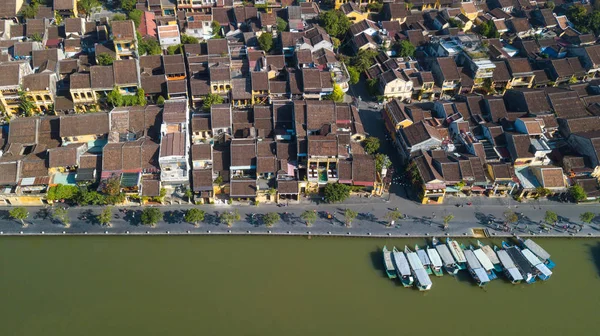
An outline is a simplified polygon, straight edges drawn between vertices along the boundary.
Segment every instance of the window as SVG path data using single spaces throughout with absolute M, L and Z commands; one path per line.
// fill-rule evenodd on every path
M 44 100 L 49 101 L 51 101 L 51 97 L 48 95 L 44 95 Z

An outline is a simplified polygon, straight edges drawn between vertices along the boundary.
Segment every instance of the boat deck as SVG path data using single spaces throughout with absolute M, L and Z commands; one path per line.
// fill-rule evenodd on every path
M 467 262 L 465 255 L 459 243 L 453 240 L 447 243 L 448 245 L 449 250 L 451 251 L 452 255 L 457 262 L 459 263 L 463 263 Z
M 397 272 L 402 276 L 410 276 L 411 272 L 410 267 L 404 253 L 400 252 L 393 252 L 392 256 L 393 258 L 394 265 Z
M 436 245 L 435 247 L 437 252 L 438 252 L 445 266 L 446 265 L 452 265 L 456 263 L 456 262 L 450 251 L 446 245 Z
M 487 271 L 489 271 L 494 270 L 494 266 L 493 264 L 482 249 L 477 249 L 473 251 L 473 252 L 479 261 L 483 268 Z
M 416 252 L 423 266 L 427 266 L 431 265 L 431 262 L 429 257 L 428 256 L 426 251 L 421 249 L 420 249 L 416 251 Z
M 528 274 L 533 274 L 534 272 L 533 268 L 518 248 L 513 246 L 506 249 L 505 250 L 507 253 L 524 276 Z
M 501 262 L 500 261 L 496 253 L 491 246 L 487 245 L 485 245 L 481 247 L 481 250 L 485 253 L 488 258 L 492 263 L 493 264 L 498 264 Z
M 419 258 L 417 254 L 418 253 L 412 252 L 407 254 L 407 258 L 410 265 L 411 269 L 416 270 L 420 269 L 424 269 L 424 267 Z
M 464 256 L 465 254 L 467 264 L 469 268 L 474 270 L 475 269 L 482 268 L 482 267 L 479 261 L 475 255 L 473 251 L 469 250 L 464 250 Z
M 384 261 L 386 269 L 387 270 L 393 271 L 395 269 L 393 264 L 391 256 L 391 252 L 387 251 L 383 252 L 384 257 Z
M 532 240 L 530 239 L 526 239 L 523 243 L 525 246 L 527 248 L 542 260 L 546 260 L 550 259 L 550 254 L 540 246 Z
M 436 249 L 428 248 L 427 249 L 427 253 L 431 262 L 431 263 L 434 267 L 438 268 L 443 266 L 442 260 Z

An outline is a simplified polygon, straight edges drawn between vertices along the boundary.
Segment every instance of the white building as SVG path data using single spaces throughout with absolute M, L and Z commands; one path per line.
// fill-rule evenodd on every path
M 159 158 L 159 163 L 161 170 L 161 181 L 163 185 L 188 185 L 190 168 L 189 163 L 189 158 L 190 142 L 188 133 L 189 117 L 189 112 L 187 100 L 183 99 L 165 100 L 163 112 L 163 122 L 161 126 L 161 138 Z

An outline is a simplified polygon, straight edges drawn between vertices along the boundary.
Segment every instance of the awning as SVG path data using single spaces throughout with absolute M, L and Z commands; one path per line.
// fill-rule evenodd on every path
M 124 187 L 133 187 L 138 186 L 139 181 L 140 173 L 123 173 L 121 177 L 121 186 Z
M 471 190 L 477 192 L 481 192 L 485 191 L 485 188 L 484 188 L 477 186 L 473 186 L 472 185 Z
M 77 181 L 91 181 L 95 180 L 95 175 L 96 169 L 92 168 L 79 168 L 77 171 L 75 179 Z
M 445 191 L 448 192 L 453 193 L 457 193 L 461 191 L 457 188 L 449 186 L 446 186 Z

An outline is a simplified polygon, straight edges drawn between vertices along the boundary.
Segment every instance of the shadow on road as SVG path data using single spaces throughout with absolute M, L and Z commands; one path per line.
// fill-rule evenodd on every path
M 127 210 L 122 218 L 126 221 L 130 223 L 128 224 L 135 226 L 139 226 L 141 223 L 140 219 L 141 215 L 141 210 Z
M 170 224 L 176 224 L 181 223 L 184 219 L 185 214 L 184 211 L 180 210 L 171 210 L 173 211 L 168 211 L 164 213 L 163 220 L 165 223 Z

